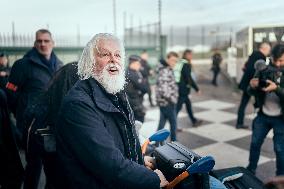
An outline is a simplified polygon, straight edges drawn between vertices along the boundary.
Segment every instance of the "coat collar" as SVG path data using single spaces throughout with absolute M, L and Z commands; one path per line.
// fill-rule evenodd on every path
M 113 104 L 111 100 L 111 98 L 113 98 L 116 96 L 107 93 L 106 91 L 95 79 L 91 78 L 87 80 L 92 89 L 92 95 L 93 100 L 99 108 L 103 110 L 103 111 L 110 112 L 120 112 Z
M 24 55 L 24 58 L 27 58 L 31 60 L 31 62 L 41 66 L 48 70 L 49 70 L 47 66 L 43 64 L 39 57 L 40 55 L 36 48 L 34 46 L 31 50 Z M 55 70 L 58 70 L 59 66 L 63 64 L 62 63 L 54 53 L 52 50 L 52 55 L 55 56 L 56 61 Z

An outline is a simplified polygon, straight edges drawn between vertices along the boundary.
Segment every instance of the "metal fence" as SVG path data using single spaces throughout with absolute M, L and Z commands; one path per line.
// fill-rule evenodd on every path
M 35 38 L 35 34 L 16 34 L 4 33 L 0 33 L 0 47 L 29 47 L 33 46 Z M 53 38 L 57 47 L 81 47 L 85 46 L 85 45 L 90 38 L 89 36 L 85 36 L 65 35 L 54 35 Z

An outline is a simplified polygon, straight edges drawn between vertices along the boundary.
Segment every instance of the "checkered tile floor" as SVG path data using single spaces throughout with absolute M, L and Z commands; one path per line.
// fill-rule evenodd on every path
M 248 162 L 250 141 L 251 137 L 251 130 L 235 129 L 235 123 L 237 118 L 236 114 L 233 110 L 237 108 L 237 104 L 227 102 L 218 100 L 212 100 L 208 99 L 193 103 L 193 109 L 197 118 L 203 120 L 203 124 L 199 127 L 193 128 L 184 108 L 178 115 L 178 127 L 183 128 L 183 132 L 177 132 L 177 140 L 197 153 L 201 155 L 212 155 L 216 160 L 216 169 L 237 166 L 247 166 Z M 261 155 L 257 172 L 257 176 L 263 180 L 267 180 L 269 176 L 274 176 L 275 168 L 275 156 L 273 150 L 273 144 L 272 140 L 273 134 L 270 132 L 262 148 Z M 155 132 L 159 121 L 159 110 L 157 107 L 149 109 L 146 114 L 146 120 L 139 134 L 145 138 Z M 251 122 L 255 115 L 249 113 L 246 117 L 246 122 Z M 168 122 L 165 128 L 169 128 Z

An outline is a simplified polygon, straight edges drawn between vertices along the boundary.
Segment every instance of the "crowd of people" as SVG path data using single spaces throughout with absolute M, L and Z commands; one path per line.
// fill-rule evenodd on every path
M 165 58 L 161 58 L 156 68 L 151 67 L 148 61 L 148 54 L 145 50 L 139 55 L 130 55 L 125 61 L 125 50 L 120 40 L 113 35 L 105 33 L 97 34 L 87 43 L 78 62 L 63 64 L 53 51 L 54 43 L 51 32 L 45 29 L 41 29 L 36 32 L 35 37 L 34 47 L 29 51 L 10 68 L 6 54 L 0 54 L 0 108 L 1 112 L 0 145 L 1 156 L 0 183 L 1 188 L 15 188 L 34 189 L 38 188 L 42 167 L 46 176 L 46 188 L 50 189 L 57 188 L 139 188 L 157 189 L 166 186 L 168 182 L 161 171 L 155 168 L 153 157 L 142 156 L 141 147 L 135 127 L 135 120 L 143 123 L 145 119 L 146 109 L 143 104 L 145 94 L 148 94 L 150 106 L 158 106 L 160 111 L 160 117 L 157 130 L 164 128 L 167 120 L 170 124 L 171 141 L 177 141 L 176 132 L 182 131 L 177 124 L 177 117 L 184 103 L 193 127 L 199 127 L 203 122 L 195 117 L 192 108 L 190 96 L 191 88 L 195 90 L 197 94 L 202 94 L 193 73 L 192 53 L 191 49 L 186 49 L 181 56 L 176 52 L 168 52 Z M 274 132 L 274 148 L 276 155 L 277 175 L 284 175 L 284 128 L 283 110 L 284 98 L 284 70 L 284 45 L 276 45 L 271 52 L 272 61 L 269 66 L 255 66 L 261 59 L 265 62 L 270 53 L 270 44 L 262 43 L 257 51 L 250 56 L 244 68 L 244 75 L 240 85 L 243 94 L 238 114 L 238 120 L 236 128 L 247 128 L 243 123 L 245 110 L 251 95 L 256 98 L 256 107 L 260 109 L 253 123 L 252 136 L 248 169 L 255 173 L 262 143 L 271 128 Z M 213 85 L 218 86 L 217 80 L 222 60 L 221 54 L 216 51 L 212 57 Z M 22 165 L 18 149 L 24 152 L 26 165 Z M 155 93 L 150 84 L 150 77 L 155 75 Z M 154 102 L 152 94 L 156 97 Z

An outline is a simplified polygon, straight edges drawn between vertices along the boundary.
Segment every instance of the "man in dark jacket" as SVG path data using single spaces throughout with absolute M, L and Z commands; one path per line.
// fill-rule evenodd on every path
M 146 50 L 145 50 L 141 53 L 140 58 L 141 56 L 141 72 L 144 79 L 146 83 L 148 89 L 147 93 L 149 98 L 150 106 L 152 107 L 154 106 L 152 98 L 152 95 L 151 86 L 149 82 L 149 76 L 151 75 L 152 71 L 150 66 L 148 62 L 148 54 Z
M 212 83 L 214 86 L 218 86 L 217 81 L 218 76 L 220 71 L 221 70 L 220 65 L 222 62 L 222 57 L 220 53 L 216 50 L 212 57 L 212 65 L 211 69 L 213 73 L 213 76 Z
M 243 68 L 244 73 L 240 82 L 239 87 L 243 92 L 242 96 L 241 101 L 238 112 L 238 117 L 236 127 L 238 129 L 245 128 L 249 127 L 244 125 L 244 120 L 245 110 L 248 103 L 250 99 L 250 95 L 247 93 L 247 89 L 249 85 L 250 80 L 253 78 L 255 71 L 255 67 L 254 69 L 255 62 L 259 60 L 263 60 L 266 61 L 266 57 L 269 55 L 271 48 L 269 44 L 264 42 L 260 44 L 259 49 L 258 51 L 254 51 L 249 57 Z
M 181 109 L 183 104 L 185 103 L 186 105 L 186 109 L 189 117 L 194 127 L 199 126 L 202 122 L 202 121 L 195 118 L 193 114 L 191 102 L 189 98 L 190 90 L 192 86 L 199 95 L 200 91 L 196 83 L 192 77 L 191 73 L 192 71 L 191 58 L 192 60 L 192 51 L 188 49 L 186 50 L 185 50 L 183 54 L 183 58 L 181 62 L 183 61 L 185 62 L 182 67 L 180 74 L 180 78 L 175 78 L 180 80 L 176 81 L 178 84 L 178 93 L 179 95 L 177 105 L 177 115 Z
M 143 98 L 144 94 L 148 91 L 148 86 L 146 81 L 143 77 L 140 71 L 141 67 L 141 59 L 138 55 L 133 55 L 129 57 L 129 61 L 127 73 L 128 82 L 126 88 L 126 93 L 127 93 L 130 105 L 134 113 L 135 120 L 137 120 L 143 123 L 144 121 L 145 113 L 145 109 L 143 105 Z
M 255 173 L 260 154 L 261 147 L 268 132 L 272 129 L 274 134 L 273 139 L 274 145 L 274 149 L 276 156 L 276 175 L 284 175 L 284 107 L 284 44 L 278 44 L 273 48 L 271 52 L 272 58 L 272 64 L 265 69 L 256 72 L 254 78 L 250 82 L 249 93 L 255 96 L 256 106 L 259 110 L 257 115 L 253 122 L 252 131 L 252 136 L 250 148 L 250 152 L 248 169 Z M 264 82 L 262 79 L 262 74 L 268 76 Z M 266 70 L 270 70 L 269 72 L 265 71 Z
M 124 61 L 124 47 L 116 37 L 110 34 L 97 34 L 87 45 L 84 50 L 78 64 L 78 73 L 81 80 L 76 83 L 63 100 L 60 110 L 56 127 L 57 150 L 59 179 L 58 188 L 79 189 L 77 188 L 99 189 L 110 189 L 114 188 L 129 189 L 157 189 L 167 184 L 164 177 L 161 172 L 157 170 L 154 172 L 144 166 L 140 145 L 135 129 L 133 113 L 129 105 L 126 94 L 123 90 L 125 84 Z M 152 164 L 147 161 L 144 163 L 152 168 Z
M 35 101 L 37 100 L 38 96 L 44 92 L 47 84 L 57 70 L 61 67 L 62 63 L 53 52 L 54 43 L 51 34 L 48 30 L 42 29 L 36 32 L 36 38 L 34 43 L 34 47 L 29 51 L 26 54 L 23 58 L 16 61 L 12 67 L 8 82 L 6 86 L 8 90 L 12 91 L 17 96 L 16 115 L 17 127 L 20 131 L 18 132 L 21 142 L 20 146 L 25 147 L 26 143 L 27 132 L 28 128 L 24 124 L 24 113 L 27 107 Z

